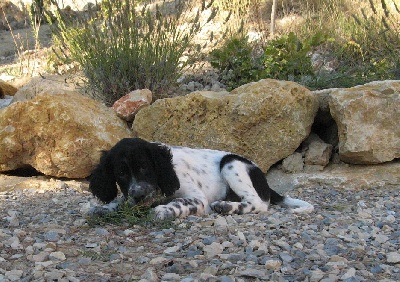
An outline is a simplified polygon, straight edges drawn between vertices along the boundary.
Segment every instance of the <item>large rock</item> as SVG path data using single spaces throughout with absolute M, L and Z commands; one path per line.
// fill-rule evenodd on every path
M 152 92 L 147 89 L 141 89 L 139 90 L 135 90 L 120 98 L 119 100 L 115 101 L 112 107 L 115 111 L 118 116 L 123 119 L 129 122 L 132 122 L 137 112 L 141 109 L 151 104 L 152 100 Z
M 12 170 L 28 165 L 45 174 L 58 177 L 79 178 L 87 177 L 95 165 L 99 160 L 100 152 L 109 148 L 122 138 L 132 136 L 130 129 L 116 115 L 112 110 L 93 100 L 74 93 L 55 95 L 40 95 L 29 101 L 14 103 L 0 111 L 0 171 Z
M 136 115 L 133 126 L 139 137 L 149 140 L 155 140 L 175 145 L 216 149 L 230 151 L 237 153 L 252 159 L 265 171 L 273 164 L 294 152 L 295 150 L 308 135 L 318 107 L 318 102 L 309 90 L 295 83 L 266 79 L 258 82 L 244 85 L 230 92 L 194 92 L 186 96 L 158 100 L 150 106 L 143 109 Z
M 4 97 L 4 95 L 12 96 L 17 92 L 17 88 L 16 88 L 10 84 L 4 81 L 0 80 L 0 99 Z
M 337 89 L 332 91 L 330 101 L 330 111 L 338 126 L 339 140 L 339 153 L 341 160 L 349 163 L 358 164 L 373 164 L 386 162 L 400 157 L 400 81 L 382 81 L 370 83 L 364 85 L 346 89 Z
M 12 102 L 23 101 L 29 100 L 39 95 L 50 94 L 54 95 L 68 93 L 78 93 L 75 83 L 71 82 L 67 82 L 66 78 L 62 76 L 56 75 L 50 75 L 45 78 L 41 77 L 35 77 L 33 78 L 16 92 L 13 98 Z

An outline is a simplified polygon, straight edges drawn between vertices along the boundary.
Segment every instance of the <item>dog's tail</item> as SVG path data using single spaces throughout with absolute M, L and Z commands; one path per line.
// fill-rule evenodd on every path
M 288 196 L 283 196 L 279 194 L 275 191 L 271 189 L 270 199 L 271 203 L 272 204 L 279 205 L 291 208 L 292 213 L 309 213 L 313 211 L 315 207 L 311 204 L 305 201 L 298 199 L 292 198 Z

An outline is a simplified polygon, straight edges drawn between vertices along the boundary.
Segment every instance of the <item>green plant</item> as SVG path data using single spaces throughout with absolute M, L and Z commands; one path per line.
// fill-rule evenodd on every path
M 292 32 L 291 32 L 276 39 L 271 40 L 265 49 L 264 56 L 264 66 L 265 68 L 264 73 L 265 77 L 278 79 L 299 81 L 304 76 L 314 76 L 314 72 L 309 54 L 313 47 L 319 46 L 327 40 L 327 37 L 321 33 L 317 33 L 302 41 Z
M 153 8 L 146 6 L 139 10 L 136 0 L 106 0 L 101 3 L 100 10 L 93 13 L 88 20 L 84 18 L 77 21 L 76 16 L 68 17 L 59 8 L 55 15 L 56 21 L 51 22 L 57 28 L 56 35 L 67 49 L 72 59 L 80 63 L 83 71 L 88 80 L 88 86 L 93 92 L 95 96 L 109 105 L 128 92 L 134 89 L 147 88 L 153 91 L 156 98 L 160 98 L 172 88 L 186 66 L 192 62 L 198 52 L 187 52 L 189 60 L 182 60 L 183 54 L 192 47 L 192 40 L 201 28 L 200 17 L 201 9 L 194 15 L 185 13 L 188 8 L 185 1 L 176 1 L 171 4 L 167 0 Z M 214 10 L 208 20 L 209 21 L 216 15 Z M 203 1 L 202 9 L 208 8 Z
M 117 211 L 108 213 L 102 216 L 92 215 L 87 217 L 88 225 L 92 227 L 97 226 L 102 226 L 110 224 L 119 225 L 126 225 L 131 226 L 136 225 L 149 226 L 153 226 L 161 228 L 169 228 L 173 224 L 171 220 L 157 220 L 154 216 L 150 207 L 146 205 L 140 205 L 132 206 L 125 202 Z
M 398 4 L 392 0 L 370 0 L 366 1 L 358 0 L 353 1 L 341 0 L 307 0 L 307 7 L 302 14 L 305 20 L 302 24 L 296 26 L 296 34 L 303 38 L 316 31 L 321 31 L 334 39 L 332 43 L 324 46 L 324 51 L 329 53 L 336 58 L 338 63 L 336 69 L 332 73 L 322 72 L 317 73 L 315 78 L 307 85 L 317 89 L 332 87 L 348 87 L 375 80 L 400 78 L 400 13 Z
M 222 82 L 226 85 L 228 90 L 230 90 L 239 86 L 250 82 L 259 80 L 261 78 L 262 70 L 262 58 L 256 55 L 254 48 L 249 42 L 247 37 L 241 34 L 238 34 L 226 40 L 221 47 L 213 50 L 210 54 L 210 64 L 219 71 L 222 78 Z
M 29 13 L 30 22 L 33 34 L 35 41 L 35 49 L 39 49 L 40 47 L 39 33 L 42 21 L 44 18 L 44 1 L 42 0 L 34 0 L 30 6 Z

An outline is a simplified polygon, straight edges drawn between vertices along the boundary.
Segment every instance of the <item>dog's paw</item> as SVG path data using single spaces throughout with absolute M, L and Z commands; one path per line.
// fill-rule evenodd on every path
M 87 214 L 90 216 L 103 217 L 112 212 L 111 210 L 103 206 L 94 206 L 89 210 Z
M 156 219 L 163 220 L 168 219 L 172 219 L 176 218 L 176 214 L 173 208 L 169 207 L 166 205 L 160 205 L 154 208 L 154 214 Z
M 228 214 L 232 213 L 233 205 L 232 207 L 232 202 L 226 201 L 217 201 L 212 203 L 211 204 L 211 209 L 215 212 L 221 214 Z

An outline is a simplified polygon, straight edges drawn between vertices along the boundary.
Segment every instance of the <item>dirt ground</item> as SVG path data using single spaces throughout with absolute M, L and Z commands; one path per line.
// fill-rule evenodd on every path
M 34 36 L 31 28 L 16 29 L 11 31 L 7 30 L 0 30 L 0 79 L 8 82 L 18 88 L 22 86 L 30 80 L 32 76 L 36 76 L 40 73 L 45 72 L 47 61 L 48 47 L 50 47 L 52 39 L 49 25 L 43 25 L 40 27 L 39 38 L 39 49 L 35 49 L 36 45 Z

